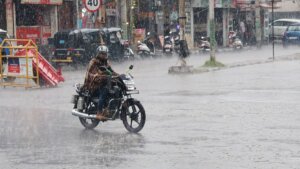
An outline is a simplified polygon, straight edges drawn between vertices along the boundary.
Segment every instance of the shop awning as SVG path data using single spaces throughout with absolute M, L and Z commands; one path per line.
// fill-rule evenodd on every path
M 34 4 L 49 5 L 62 5 L 63 1 L 64 0 L 21 0 L 21 4 Z

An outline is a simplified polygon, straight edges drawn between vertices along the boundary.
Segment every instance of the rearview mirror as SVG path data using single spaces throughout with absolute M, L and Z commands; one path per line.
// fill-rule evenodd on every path
M 133 65 L 130 65 L 129 68 L 131 71 L 133 69 Z

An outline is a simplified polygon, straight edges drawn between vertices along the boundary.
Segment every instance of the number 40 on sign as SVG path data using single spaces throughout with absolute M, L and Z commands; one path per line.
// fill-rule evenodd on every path
M 93 12 L 97 11 L 100 7 L 102 3 L 102 0 L 83 0 L 84 3 L 86 8 L 89 12 Z

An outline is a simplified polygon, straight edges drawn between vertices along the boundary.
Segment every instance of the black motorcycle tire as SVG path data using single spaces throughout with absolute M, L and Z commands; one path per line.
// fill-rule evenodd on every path
M 79 119 L 82 125 L 87 129 L 94 129 L 98 125 L 100 121 L 96 119 L 88 119 L 80 117 L 79 118 Z M 89 122 L 90 120 L 90 124 Z
M 133 101 L 129 102 L 127 107 L 123 109 L 122 113 L 121 114 L 121 118 L 123 122 L 124 127 L 130 132 L 134 133 L 138 133 L 139 131 L 143 129 L 144 125 L 145 125 L 146 117 L 145 111 L 142 105 L 139 101 Z M 136 127 L 132 126 L 134 121 L 137 125 Z M 131 113 L 130 111 L 130 107 L 132 111 Z M 141 120 L 138 122 L 139 118 Z
M 98 125 L 100 121 L 101 120 L 95 119 L 89 119 L 81 117 L 79 117 L 79 120 L 83 126 L 87 129 L 93 129 L 98 126 Z M 76 108 L 75 104 L 74 107 L 75 108 Z

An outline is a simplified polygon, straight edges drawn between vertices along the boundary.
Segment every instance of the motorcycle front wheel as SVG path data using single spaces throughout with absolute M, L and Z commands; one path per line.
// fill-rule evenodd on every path
M 124 109 L 121 115 L 121 118 L 123 122 L 125 128 L 130 132 L 137 133 L 141 130 L 143 129 L 146 120 L 146 116 L 145 111 L 141 103 L 137 101 L 131 101 L 133 102 L 129 102 L 128 106 Z

